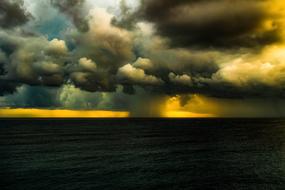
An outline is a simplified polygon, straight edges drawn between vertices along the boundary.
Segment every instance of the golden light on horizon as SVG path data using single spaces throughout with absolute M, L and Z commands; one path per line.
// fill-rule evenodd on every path
M 204 114 L 196 113 L 185 111 L 168 111 L 164 113 L 163 117 L 168 118 L 210 118 L 215 117 L 214 115 L 210 114 Z
M 17 117 L 26 118 L 125 118 L 130 117 L 130 112 L 116 111 L 94 110 L 70 110 L 58 109 L 54 110 L 46 109 L 39 109 L 11 108 L 4 108 L 0 109 L 0 118 L 19 118 Z M 178 110 L 168 110 L 161 114 L 162 119 L 163 118 L 200 118 L 215 117 L 214 115 L 210 114 L 194 113 L 194 112 Z
M 27 109 L 21 108 L 17 109 L 7 108 L 2 108 L 4 109 L 0 109 L 0 118 L 14 118 L 18 117 L 31 118 L 120 118 L 129 117 L 129 112 L 110 111 L 100 110 L 64 110 L 59 109 L 55 110 L 41 109 Z
M 211 107 L 212 105 L 206 103 L 202 98 L 197 95 L 196 95 L 192 97 L 192 101 L 189 100 L 186 104 L 187 105 L 182 106 L 180 102 L 180 96 L 172 97 L 167 100 L 164 112 L 162 113 L 162 117 L 173 118 L 206 118 L 217 117 L 216 115 L 212 113 L 206 111 L 212 110 L 210 111 L 214 110 Z M 203 107 L 201 108 L 204 110 L 192 109 L 198 106 L 199 108 Z

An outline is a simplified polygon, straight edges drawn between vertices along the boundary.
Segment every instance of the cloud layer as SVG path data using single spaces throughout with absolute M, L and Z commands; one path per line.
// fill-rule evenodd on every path
M 283 40 L 284 32 L 284 16 L 281 10 L 285 6 L 278 1 L 258 0 L 241 1 L 219 0 L 182 0 L 178 1 L 164 0 L 142 0 L 137 2 L 138 6 L 130 6 L 127 1 L 122 1 L 120 7 L 106 9 L 82 0 L 64 1 L 54 1 L 44 0 L 37 2 L 48 7 L 53 16 L 43 11 L 36 11 L 37 3 L 32 3 L 28 0 L 23 1 L 5 0 L 0 2 L 0 94 L 4 102 L 2 106 L 23 107 L 62 107 L 84 109 L 95 109 L 130 110 L 136 115 L 157 115 L 158 111 L 147 108 L 152 105 L 162 104 L 170 97 L 181 96 L 184 102 L 188 101 L 191 95 L 195 94 L 222 99 L 285 99 L 285 61 Z M 29 93 L 36 93 L 51 97 L 45 104 L 25 99 Z M 52 24 L 52 28 L 46 29 L 51 23 L 55 23 L 55 18 L 63 19 L 63 21 Z M 142 100 L 149 102 L 149 106 L 138 103 Z
M 155 23 L 159 33 L 164 36 L 170 37 L 173 45 L 189 47 L 193 46 L 204 47 L 236 47 L 238 48 L 242 46 L 251 47 L 269 44 L 280 40 L 280 35 L 279 31 L 281 26 L 277 19 L 280 15 L 276 12 L 272 12 L 268 10 L 268 5 L 273 2 L 269 1 L 251 0 L 243 0 L 235 1 L 229 0 L 182 0 L 178 1 L 164 0 L 153 1 L 151 0 L 143 0 L 141 11 L 144 18 L 149 21 Z

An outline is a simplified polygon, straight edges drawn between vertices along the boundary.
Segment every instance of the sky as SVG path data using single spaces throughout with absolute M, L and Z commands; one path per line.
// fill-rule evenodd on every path
M 149 117 L 285 117 L 285 3 L 279 0 L 118 0 L 0 0 L 0 117 Z

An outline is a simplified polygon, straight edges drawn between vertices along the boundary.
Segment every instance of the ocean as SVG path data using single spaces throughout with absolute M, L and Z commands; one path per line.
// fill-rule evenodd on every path
M 136 190 L 141 189 L 167 190 L 184 189 L 228 189 L 285 189 L 285 119 L 1 119 L 0 124 L 0 190 L 77 190 L 132 189 Z

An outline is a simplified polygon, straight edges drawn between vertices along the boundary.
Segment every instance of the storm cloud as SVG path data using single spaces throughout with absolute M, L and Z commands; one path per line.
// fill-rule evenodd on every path
M 55 0 L 51 0 L 51 3 L 56 7 L 62 12 L 71 18 L 71 19 L 74 24 L 80 31 L 85 32 L 89 30 L 88 20 L 85 17 L 87 13 L 84 13 L 84 1 L 86 0 L 59 0 L 61 1 Z
M 262 0 L 208 0 L 181 0 L 177 1 L 165 0 L 159 0 L 155 1 L 149 0 L 142 0 L 142 5 L 140 11 L 143 17 L 149 21 L 155 23 L 159 34 L 170 38 L 172 43 L 175 46 L 190 47 L 244 47 L 251 47 L 269 44 L 280 40 L 280 35 L 279 31 L 281 27 L 278 22 L 278 13 L 269 11 L 268 5 L 272 1 Z
M 31 15 L 27 12 L 23 6 L 23 1 L 19 0 L 18 1 L 8 0 L 1 0 L 0 5 L 0 27 L 5 28 L 11 28 L 13 27 L 22 25 L 29 21 L 29 20 L 31 17 Z
M 58 23 L 59 30 L 51 33 L 40 32 L 48 21 L 42 22 L 40 18 L 46 18 L 46 12 L 33 11 L 29 14 L 29 0 L 21 1 L 5 1 L 0 2 L 1 13 L 0 18 L 0 95 L 12 104 L 21 106 L 42 107 L 64 107 L 72 109 L 93 108 L 119 110 L 130 110 L 134 116 L 143 115 L 159 115 L 159 110 L 163 109 L 165 101 L 170 97 L 182 97 L 184 106 L 194 93 L 211 98 L 238 100 L 247 99 L 285 99 L 284 54 L 284 16 L 277 1 L 271 4 L 268 0 L 231 1 L 227 0 L 182 0 L 178 1 L 164 0 L 146 0 L 138 1 L 138 7 L 130 7 L 127 1 L 121 1 L 121 7 L 115 10 L 96 6 L 96 1 L 73 0 L 69 1 L 47 1 L 48 10 L 55 10 L 49 18 L 54 19 L 60 14 L 64 20 Z M 34 97 L 40 101 L 29 101 L 27 97 L 31 93 L 41 93 L 41 98 Z M 150 110 L 141 100 L 146 101 L 160 109 Z M 24 24 L 31 26 L 44 25 L 40 30 L 34 31 Z M 48 102 L 44 104 L 44 96 L 50 97 Z M 22 96 L 24 103 L 19 103 Z

